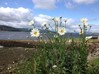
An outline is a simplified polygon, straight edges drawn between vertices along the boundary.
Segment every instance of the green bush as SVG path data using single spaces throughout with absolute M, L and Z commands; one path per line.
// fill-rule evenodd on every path
M 99 58 L 97 58 L 93 59 L 93 60 L 89 62 L 87 69 L 87 74 L 99 74 Z
M 31 61 L 25 61 L 27 62 L 23 64 L 24 67 L 20 69 L 19 70 L 19 74 L 86 74 L 86 70 L 87 60 L 86 61 L 88 53 L 88 52 L 85 45 L 83 48 L 83 44 L 81 44 L 79 45 L 73 42 L 70 45 L 66 46 L 66 44 L 61 42 L 57 43 L 59 42 L 55 43 L 57 42 L 53 43 L 48 45 L 44 43 L 43 42 L 43 47 L 34 52 L 34 53 L 31 59 L 29 60 Z
M 55 37 L 51 38 L 50 38 L 47 36 L 49 40 L 48 41 L 44 40 L 43 39 L 39 37 L 40 40 L 43 40 L 39 42 L 43 43 L 41 44 L 41 48 L 39 48 L 37 47 L 35 52 L 34 52 L 32 57 L 27 61 L 26 61 L 20 66 L 19 67 L 17 71 L 18 74 L 92 74 L 92 73 L 96 74 L 97 70 L 98 68 L 94 66 L 92 67 L 88 67 L 87 58 L 88 54 L 88 50 L 86 40 L 85 41 L 86 34 L 86 30 L 87 28 L 86 23 L 86 19 L 82 22 L 83 24 L 83 28 L 80 27 L 80 24 L 79 26 L 81 31 L 79 42 L 75 42 L 75 40 L 71 38 L 70 39 L 64 38 L 63 39 L 61 35 L 64 35 L 66 32 L 64 27 L 61 27 L 62 26 L 60 21 L 60 28 L 61 26 L 60 30 L 59 31 L 58 24 L 57 20 L 56 18 L 55 25 L 55 32 L 59 32 L 56 34 L 55 33 Z M 38 29 L 33 29 L 31 33 L 32 35 L 33 36 L 38 37 L 39 35 L 40 34 Z M 48 33 L 50 32 L 47 27 L 46 24 L 44 25 L 46 29 L 45 29 Z M 93 70 L 91 69 L 94 69 L 94 72 L 92 72 Z M 68 40 L 72 39 L 71 40 L 71 41 Z M 61 16 L 60 19 L 61 21 Z

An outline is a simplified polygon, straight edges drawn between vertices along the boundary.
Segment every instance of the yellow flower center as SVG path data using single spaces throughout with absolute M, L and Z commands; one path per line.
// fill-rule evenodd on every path
M 37 35 L 37 32 L 34 32 L 34 35 Z
M 61 30 L 61 33 L 65 32 L 63 31 L 65 30 Z
M 84 23 L 87 21 L 83 20 Z

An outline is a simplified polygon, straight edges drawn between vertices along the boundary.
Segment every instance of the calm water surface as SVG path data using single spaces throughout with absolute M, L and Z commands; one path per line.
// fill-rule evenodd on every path
M 27 40 L 34 39 L 30 36 L 30 32 L 0 32 L 0 40 Z
M 34 38 L 30 36 L 30 32 L 12 32 L 4 31 L 0 31 L 0 40 L 37 40 L 39 38 Z M 75 38 L 78 38 L 80 36 L 77 34 L 73 34 L 74 39 Z M 43 38 L 46 39 L 47 39 L 47 37 L 42 35 Z M 70 38 L 67 33 L 65 36 L 65 37 L 69 37 Z M 53 37 L 49 35 L 47 35 L 50 37 Z

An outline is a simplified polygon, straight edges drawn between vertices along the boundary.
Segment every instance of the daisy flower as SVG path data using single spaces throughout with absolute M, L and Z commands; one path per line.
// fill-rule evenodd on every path
M 85 23 L 89 20 L 86 18 L 82 18 L 81 21 L 83 23 Z
M 64 35 L 66 33 L 66 29 L 63 27 L 59 27 L 58 30 L 58 34 L 60 35 Z
M 85 27 L 89 26 L 88 25 L 88 23 L 84 23 Z
M 40 34 L 39 30 L 34 28 L 30 33 L 32 37 L 39 37 L 40 35 Z
M 54 18 L 54 21 L 57 22 L 59 21 L 59 18 L 55 17 L 57 18 Z

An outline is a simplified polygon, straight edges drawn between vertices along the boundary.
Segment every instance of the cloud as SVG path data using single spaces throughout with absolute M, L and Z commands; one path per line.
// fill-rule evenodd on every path
M 13 8 L 7 7 L 8 8 L 1 7 L 0 10 L 0 18 L 1 16 L 0 21 L 0 25 L 5 25 L 19 28 L 23 28 L 27 27 L 25 28 L 29 27 L 28 24 L 29 21 L 33 19 L 35 20 L 35 26 L 39 28 L 40 28 L 43 22 L 48 22 L 51 26 L 53 29 L 55 24 L 52 20 L 53 17 L 54 19 L 54 17 L 42 14 L 39 14 L 33 17 L 33 16 L 29 9 L 21 7 L 17 8 Z M 70 18 L 65 18 L 63 19 L 67 19 L 67 31 L 75 31 L 73 30 L 69 30 L 72 29 L 77 28 L 72 26 L 74 25 L 73 22 L 74 24 L 74 19 Z M 64 22 L 63 23 L 64 25 Z M 50 29 L 51 31 L 51 28 Z
M 54 29 L 55 24 L 52 20 L 53 17 L 54 19 L 54 17 L 47 15 L 42 14 L 34 15 L 34 16 L 33 18 L 33 14 L 32 14 L 30 9 L 24 8 L 23 7 L 15 8 L 5 7 L 7 8 L 1 7 L 0 8 L 0 25 L 4 25 L 20 28 L 28 28 L 29 26 L 28 27 L 28 22 L 33 19 L 35 20 L 35 26 L 39 28 L 40 28 L 43 22 L 47 22 L 51 25 L 52 28 L 50 28 L 50 30 Z M 63 22 L 63 26 L 65 24 L 64 19 L 67 19 L 67 21 L 66 25 L 67 23 L 66 28 L 67 32 L 74 32 L 75 29 L 78 33 L 79 31 L 79 29 L 77 24 L 79 24 L 75 21 L 77 20 L 72 18 L 67 18 L 63 17 L 62 21 L 63 20 L 62 24 Z M 98 32 L 99 31 L 98 26 L 99 25 L 93 25 L 93 27 L 91 31 L 94 31 Z
M 92 4 L 96 2 L 97 1 L 99 0 L 87 0 L 89 1 L 85 0 L 32 0 L 34 4 L 34 8 L 42 9 L 46 9 L 49 10 L 57 8 L 57 3 L 63 3 L 64 4 L 66 8 L 71 9 L 72 9 L 78 6 L 78 4 L 84 4 L 84 5 L 88 4 Z
M 34 8 L 47 9 L 52 9 L 56 8 L 56 2 L 58 2 L 58 0 L 32 0 L 34 4 Z
M 5 25 L 15 27 L 27 27 L 27 22 L 33 18 L 33 17 L 29 9 L 21 7 L 17 8 L 12 8 L 8 7 L 4 8 L 5 7 L 0 7 L 0 25 Z
M 64 2 L 66 8 L 70 9 L 74 9 L 75 8 L 79 6 L 77 5 L 83 5 L 84 4 L 85 5 L 92 4 L 98 1 L 99 0 L 68 0 L 70 1 L 66 0 L 62 0 L 62 2 Z M 60 0 L 60 2 L 61 2 L 61 1 Z
M 78 4 L 92 4 L 96 2 L 98 0 L 74 0 L 72 1 Z
M 71 2 L 65 2 L 65 7 L 69 9 L 72 9 L 76 7 L 76 5 L 75 5 Z

